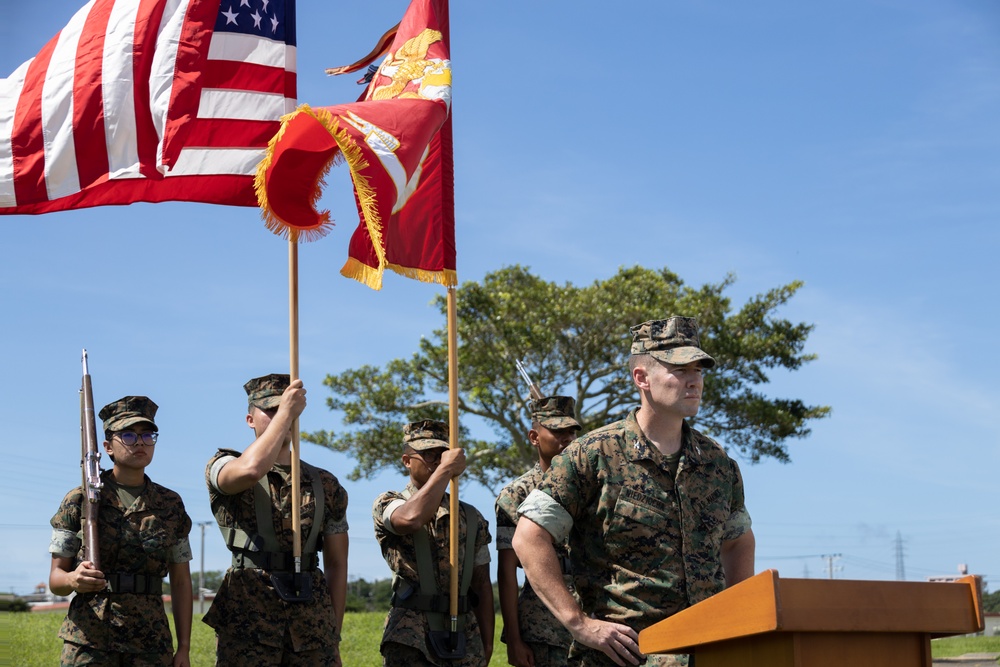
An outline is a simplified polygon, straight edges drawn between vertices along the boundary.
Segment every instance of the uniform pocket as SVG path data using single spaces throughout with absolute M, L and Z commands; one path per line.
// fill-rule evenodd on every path
M 627 562 L 644 554 L 656 553 L 660 559 L 670 557 L 675 551 L 676 540 L 670 539 L 670 535 L 677 530 L 676 520 L 670 516 L 669 507 L 665 501 L 633 489 L 623 489 L 616 502 L 614 511 L 606 536 L 606 542 L 611 556 L 616 556 Z
M 167 529 L 166 524 L 156 516 L 146 516 L 141 520 L 139 530 L 143 550 L 148 560 L 153 563 L 166 564 L 168 551 L 174 546 L 175 538 Z

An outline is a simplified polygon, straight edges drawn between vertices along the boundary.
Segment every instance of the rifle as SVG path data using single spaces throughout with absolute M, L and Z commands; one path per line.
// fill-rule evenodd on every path
M 83 349 L 82 358 L 81 417 L 82 487 L 85 498 L 83 502 L 83 530 L 84 560 L 94 562 L 94 569 L 101 570 L 98 542 L 98 507 L 100 491 L 103 486 L 100 476 L 99 460 L 101 455 L 97 446 L 97 436 L 91 380 L 88 368 L 87 350 Z
M 532 381 L 520 359 L 516 359 L 515 362 L 517 370 L 528 385 L 530 394 L 532 399 L 541 399 L 543 395 L 538 385 Z

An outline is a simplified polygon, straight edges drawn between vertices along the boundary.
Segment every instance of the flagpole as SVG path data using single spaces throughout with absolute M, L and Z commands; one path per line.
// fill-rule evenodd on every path
M 458 397 L 456 292 L 454 286 L 448 286 L 447 291 L 449 407 L 449 444 L 452 449 L 458 448 Z M 459 543 L 459 517 L 458 480 L 457 476 L 450 480 L 450 520 L 449 537 L 450 587 L 449 605 L 452 639 L 457 642 L 458 623 L 459 573 L 458 551 Z M 477 526 L 467 526 L 467 530 L 476 530 Z M 474 563 L 466 563 L 464 567 L 473 567 Z
M 300 536 L 301 531 L 300 518 L 300 462 L 299 423 L 297 417 L 291 425 L 291 507 L 294 571 L 296 575 L 301 574 L 301 564 L 302 548 Z M 299 379 L 298 324 L 298 241 L 296 233 L 289 236 L 289 326 L 290 348 L 290 382 Z

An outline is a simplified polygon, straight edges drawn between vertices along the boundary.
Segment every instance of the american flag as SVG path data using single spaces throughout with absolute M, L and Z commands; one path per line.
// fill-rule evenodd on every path
M 0 214 L 39 213 L 94 206 L 177 200 L 255 207 L 253 177 L 268 142 L 278 129 L 280 117 L 296 107 L 295 0 L 92 0 L 34 57 L 0 82 Z

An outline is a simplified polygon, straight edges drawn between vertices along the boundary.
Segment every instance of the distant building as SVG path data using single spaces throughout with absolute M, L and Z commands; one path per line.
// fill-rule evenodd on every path
M 1000 613 L 994 612 L 987 612 L 984 614 L 985 620 L 985 628 L 982 634 L 986 636 L 1000 636 Z

